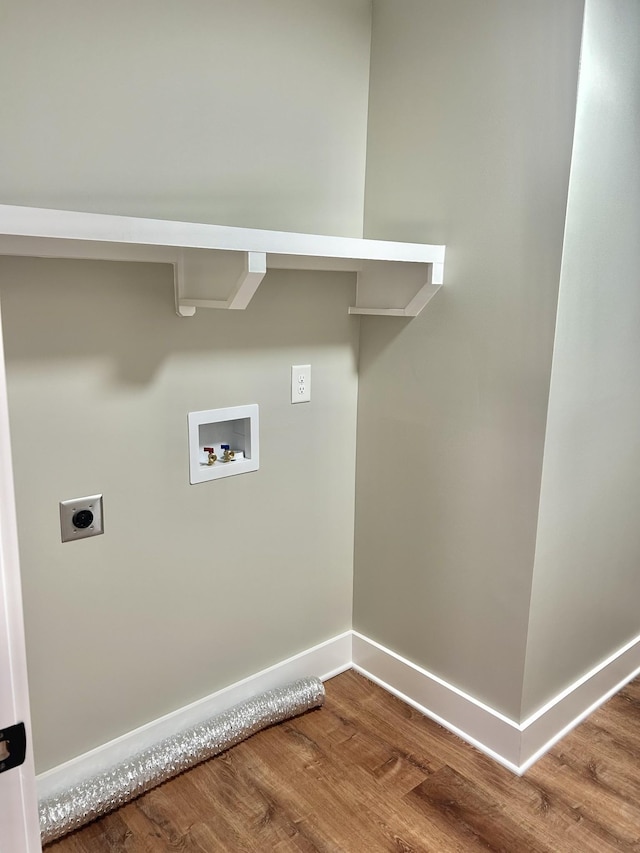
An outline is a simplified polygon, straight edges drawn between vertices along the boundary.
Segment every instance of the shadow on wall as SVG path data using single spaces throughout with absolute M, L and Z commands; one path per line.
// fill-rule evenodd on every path
M 174 311 L 173 274 L 171 265 L 96 261 L 4 257 L 0 259 L 0 292 L 7 356 L 12 363 L 69 359 L 111 358 L 114 362 L 113 383 L 140 387 L 150 383 L 167 358 L 207 352 L 220 356 L 224 352 L 233 353 L 234 362 L 255 359 L 256 351 L 276 348 L 305 351 L 314 346 L 345 346 L 345 324 L 358 322 L 356 317 L 347 318 L 347 309 L 354 301 L 355 277 L 352 273 L 281 271 L 269 272 L 246 311 L 199 309 L 193 318 L 179 318 Z

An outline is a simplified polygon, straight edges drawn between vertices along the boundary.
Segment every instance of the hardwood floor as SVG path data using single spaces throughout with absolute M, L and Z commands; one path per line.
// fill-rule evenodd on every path
M 227 752 L 152 791 L 118 811 L 45 848 L 47 853 L 211 853 L 217 851 L 372 853 L 379 851 L 446 853 L 490 850 L 510 853 L 606 853 L 610 851 L 640 851 L 640 679 L 630 684 L 540 760 L 522 779 L 515 776 L 428 719 L 352 671 L 328 681 L 325 707 L 260 733 Z

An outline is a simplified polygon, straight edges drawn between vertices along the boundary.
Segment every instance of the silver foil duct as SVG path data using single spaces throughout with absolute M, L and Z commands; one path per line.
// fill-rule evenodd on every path
M 266 692 L 183 732 L 170 737 L 117 765 L 111 769 L 69 789 L 42 800 L 39 805 L 41 841 L 46 844 L 121 806 L 172 777 L 228 749 L 262 729 L 322 705 L 324 701 L 324 688 L 319 678 L 309 677 Z

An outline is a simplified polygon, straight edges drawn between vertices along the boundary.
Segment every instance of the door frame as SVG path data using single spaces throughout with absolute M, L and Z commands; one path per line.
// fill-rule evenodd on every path
M 8 401 L 2 323 L 0 314 L 0 729 L 23 721 L 27 734 L 27 755 L 22 766 L 0 773 L 0 853 L 40 853 L 41 848 L 38 814 L 38 806 L 29 699 L 15 499 L 9 423 Z

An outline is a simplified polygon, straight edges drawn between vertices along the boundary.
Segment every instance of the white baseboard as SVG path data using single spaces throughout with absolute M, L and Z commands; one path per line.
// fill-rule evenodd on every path
M 633 639 L 564 690 L 521 724 L 522 742 L 520 762 L 521 775 L 556 743 L 605 702 L 640 674 L 640 636 Z
M 80 783 L 110 768 L 133 755 L 158 743 L 164 739 L 225 711 L 236 705 L 261 693 L 302 677 L 317 676 L 323 681 L 351 668 L 352 631 L 339 635 L 184 707 L 132 731 L 39 775 L 37 779 L 38 797 L 42 799 Z
M 564 690 L 522 723 L 518 723 L 380 644 L 353 631 L 353 668 L 473 745 L 518 775 L 522 775 L 557 742 L 614 694 L 640 673 L 640 636 L 635 638 Z
M 129 757 L 260 693 L 301 677 L 316 675 L 324 681 L 346 670 L 353 668 L 520 776 L 556 743 L 604 702 L 640 673 L 640 636 L 634 639 L 570 686 L 522 723 L 518 723 L 442 679 L 356 631 L 348 631 L 322 643 L 81 755 L 38 776 L 38 797 L 42 799 L 101 773 Z
M 514 772 L 518 772 L 521 733 L 516 723 L 443 680 L 392 651 L 354 631 L 353 636 L 353 667 L 358 671 L 435 721 L 475 746 Z

